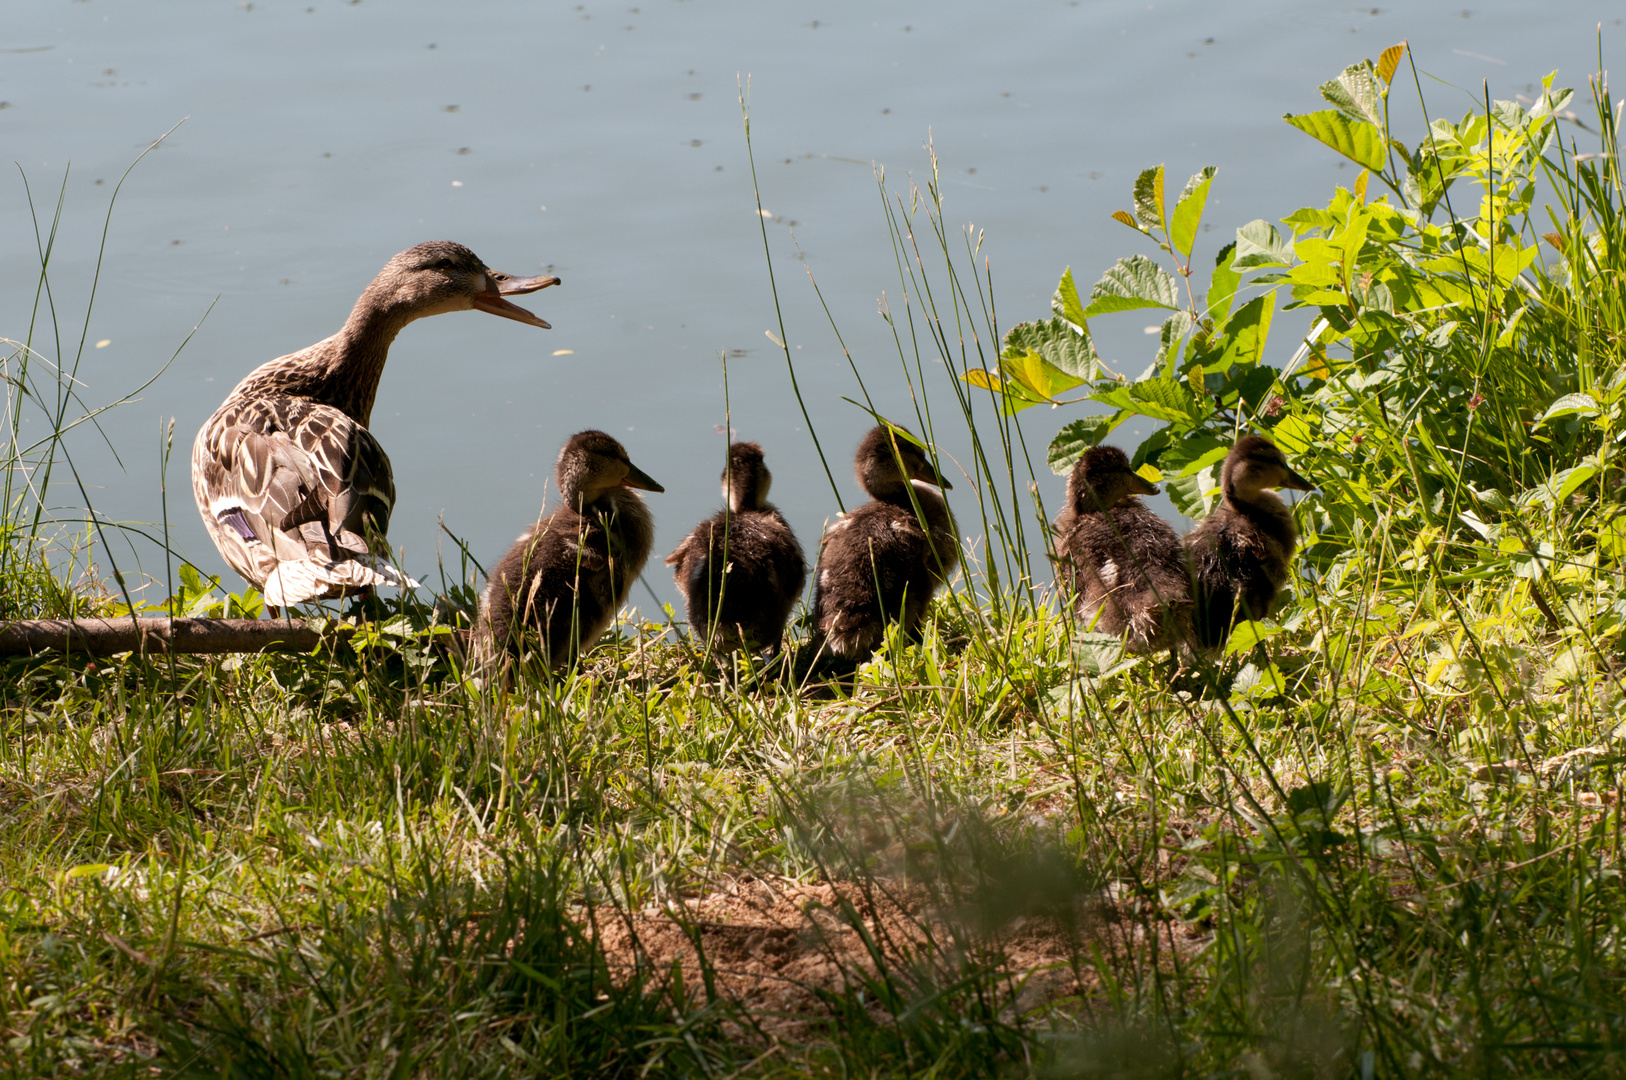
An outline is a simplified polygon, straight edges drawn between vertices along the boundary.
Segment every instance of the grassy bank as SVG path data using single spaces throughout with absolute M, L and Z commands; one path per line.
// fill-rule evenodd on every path
M 1064 276 L 1052 319 L 998 332 L 974 249 L 944 228 L 930 188 L 887 204 L 902 280 L 891 312 L 922 432 L 968 427 L 977 451 L 953 505 L 981 560 L 937 603 L 921 644 L 890 643 L 849 693 L 818 697 L 745 672 L 723 679 L 667 624 L 630 622 L 566 678 L 481 687 L 419 635 L 449 617 L 411 600 L 345 647 L 306 656 L 8 660 L 0 722 L 0 1067 L 17 1076 L 917 1075 L 1198 1076 L 1616 1075 L 1623 1029 L 1619 637 L 1626 611 L 1614 454 L 1626 382 L 1620 175 L 1607 93 L 1569 130 L 1561 93 L 1390 140 L 1385 101 L 1403 58 L 1387 56 L 1322 88 L 1331 109 L 1299 124 L 1366 171 L 1323 206 L 1244 226 L 1209 268 L 1192 254 L 1209 176 L 1166 203 L 1161 170 L 1148 171 L 1124 216 L 1148 246 L 1111 269 L 1088 297 Z M 1022 528 L 1040 432 L 1023 407 L 1073 394 L 1108 407 L 1065 426 L 1047 456 L 1057 466 L 1134 414 L 1164 424 L 1136 453 L 1195 514 L 1212 502 L 1214 451 L 1241 427 L 1269 432 L 1323 488 L 1299 508 L 1305 540 L 1289 605 L 1171 689 L 1167 668 L 1075 627 L 1046 592 L 1050 571 Z M 7 615 L 118 609 L 121 583 L 64 568 L 55 533 L 25 486 L 8 488 Z M 1104 369 L 1090 345 L 1089 320 L 1162 306 L 1166 320 L 1152 368 L 1133 381 Z M 1313 307 L 1319 329 L 1285 376 L 1261 359 L 1276 304 Z M 61 448 L 17 445 L 11 475 L 36 477 Z M 8 382 L 51 400 L 12 355 Z M 201 612 L 211 600 L 189 579 L 179 606 Z

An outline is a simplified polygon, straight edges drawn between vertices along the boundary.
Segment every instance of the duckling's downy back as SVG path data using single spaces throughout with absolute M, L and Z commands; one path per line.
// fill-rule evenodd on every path
M 1142 652 L 1187 645 L 1190 639 L 1190 584 L 1184 549 L 1176 532 L 1135 496 L 1158 493 L 1158 489 L 1133 471 L 1125 454 L 1116 447 L 1099 446 L 1088 449 L 1075 466 L 1068 480 L 1068 503 L 1055 521 L 1057 578 L 1073 592 L 1079 622 L 1102 633 L 1123 636 L 1130 651 Z
M 1227 455 L 1222 470 L 1222 503 L 1185 541 L 1191 562 L 1197 637 L 1205 648 L 1216 648 L 1226 641 L 1235 622 L 1268 618 L 1289 572 L 1290 560 L 1296 546 L 1297 532 L 1290 509 L 1270 488 L 1313 491 L 1313 484 L 1290 468 L 1280 450 L 1270 440 L 1253 434 L 1240 438 Z
M 521 655 L 528 641 L 539 639 L 540 653 L 553 671 L 568 665 L 573 656 L 590 648 L 614 620 L 650 553 L 654 532 L 652 515 L 634 488 L 658 492 L 665 489 L 631 463 L 620 443 L 602 432 L 589 430 L 573 435 L 561 452 L 555 470 L 563 505 L 528 529 L 493 568 L 482 605 L 481 636 L 494 649 Z
M 729 465 L 721 477 L 726 508 L 699 524 L 664 561 L 675 568 L 674 581 L 685 598 L 687 614 L 695 637 L 714 652 L 778 648 L 790 613 L 803 587 L 806 571 L 802 549 L 784 518 L 766 499 L 772 481 L 758 443 L 742 442 L 731 445 Z
M 855 457 L 855 474 L 873 500 L 832 523 L 824 535 L 815 580 L 813 612 L 815 643 L 829 653 L 850 661 L 864 660 L 879 646 L 887 624 L 899 620 L 906 635 L 916 635 L 935 589 L 946 582 L 958 563 L 959 540 L 949 507 L 933 485 L 950 488 L 916 444 L 881 425 L 871 430 L 861 442 Z

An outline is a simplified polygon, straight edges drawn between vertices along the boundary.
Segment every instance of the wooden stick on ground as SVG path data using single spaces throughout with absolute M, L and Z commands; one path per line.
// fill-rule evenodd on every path
M 137 651 L 191 653 L 241 653 L 271 651 L 313 651 L 323 635 L 302 621 L 203 618 L 127 617 L 110 619 L 90 618 L 71 620 L 22 620 L 0 623 L 0 656 L 29 655 L 50 650 L 98 656 Z

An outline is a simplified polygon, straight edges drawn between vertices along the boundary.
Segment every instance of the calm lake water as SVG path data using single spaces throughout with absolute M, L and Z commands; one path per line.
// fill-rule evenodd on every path
M 939 154 L 948 223 L 983 229 L 1002 327 L 1046 315 L 1056 277 L 1070 264 L 1085 288 L 1118 257 L 1148 248 L 1111 220 L 1140 168 L 1166 161 L 1173 189 L 1205 164 L 1218 165 L 1201 251 L 1210 255 L 1241 223 L 1321 202 L 1354 172 L 1279 117 L 1322 107 L 1316 84 L 1405 37 L 1412 44 L 1432 114 L 1459 117 L 1481 97 L 1526 94 L 1550 70 L 1582 92 L 1596 65 L 1600 22 L 1605 65 L 1619 62 L 1626 34 L 1615 2 L 1420 4 L 1378 8 L 1303 0 L 987 3 L 751 3 L 680 0 L 556 3 L 487 0 L 466 11 L 428 0 L 321 0 L 140 4 L 111 0 L 9 0 L 0 33 L 0 147 L 19 166 L 0 179 L 0 337 L 26 335 L 39 262 L 22 175 L 45 222 L 66 174 L 66 203 L 51 276 L 65 342 L 78 342 L 107 201 L 119 176 L 146 144 L 185 119 L 131 174 L 115 208 L 80 377 L 93 404 L 138 387 L 204 321 L 169 370 L 139 400 L 104 416 L 101 426 L 119 458 L 87 427 L 68 444 L 98 512 L 116 521 L 160 521 L 159 433 L 174 418 L 169 535 L 186 558 L 241 587 L 208 542 L 192 504 L 187 470 L 192 435 L 249 369 L 335 332 L 361 289 L 392 254 L 426 238 L 463 241 L 498 270 L 559 273 L 565 285 L 524 301 L 555 325 L 548 332 L 470 312 L 416 323 L 395 343 L 372 423 L 394 463 L 399 497 L 390 533 L 409 571 L 433 581 L 442 518 L 488 565 L 536 514 L 561 440 L 584 426 L 609 430 L 668 492 L 650 497 L 660 528 L 647 582 L 663 601 L 676 596 L 659 558 L 717 504 L 724 410 L 719 354 L 728 354 L 734 430 L 765 445 L 779 503 L 811 554 L 835 502 L 766 329 L 777 327 L 741 123 L 738 82 L 748 77 L 757 172 L 787 331 L 807 404 L 849 507 L 860 498 L 847 461 L 869 418 L 841 400 L 858 390 L 803 269 L 812 271 L 879 409 L 912 415 L 890 332 L 875 310 L 899 289 L 872 166 L 884 166 L 894 191 L 928 174 L 927 137 Z M 1135 314 L 1096 320 L 1103 357 L 1137 373 L 1154 351 Z M 1022 415 L 1035 454 L 1075 412 L 1034 410 Z M 114 550 L 125 570 L 164 574 L 153 546 Z M 1417 140 L 1415 94 L 1400 90 L 1395 133 Z M 1279 319 L 1272 347 L 1278 362 L 1292 353 L 1291 325 Z M 68 518 L 84 500 L 65 484 L 49 500 Z M 1040 489 L 1054 509 L 1063 481 L 1044 475 Z M 966 440 L 946 437 L 942 449 L 968 462 Z

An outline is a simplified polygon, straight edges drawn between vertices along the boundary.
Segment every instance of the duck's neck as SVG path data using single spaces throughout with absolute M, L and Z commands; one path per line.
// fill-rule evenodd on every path
M 731 480 L 727 492 L 727 501 L 730 513 L 736 515 L 743 513 L 768 509 L 768 504 L 756 484 L 749 481 L 735 482 Z
M 1296 545 L 1297 531 L 1290 508 L 1274 491 L 1262 488 L 1248 491 L 1228 481 L 1224 486 L 1224 496 L 1227 504 L 1236 511 L 1265 527 L 1280 540 L 1289 551 Z
M 364 425 L 368 424 L 390 347 L 397 336 L 416 317 L 411 312 L 379 303 L 369 290 L 358 301 L 342 329 L 321 345 L 326 347 L 313 372 L 320 386 L 320 392 L 311 395 L 357 419 Z

